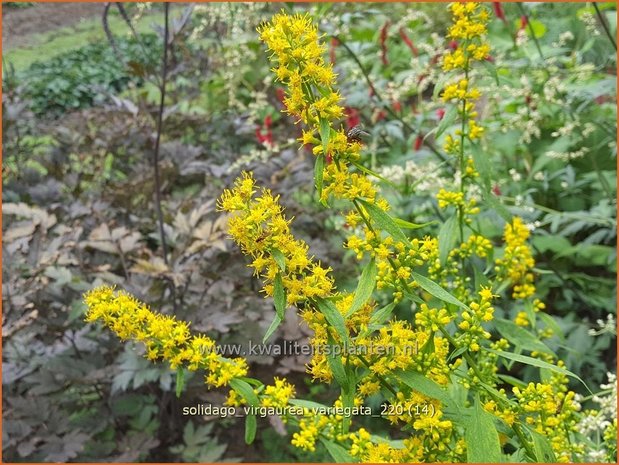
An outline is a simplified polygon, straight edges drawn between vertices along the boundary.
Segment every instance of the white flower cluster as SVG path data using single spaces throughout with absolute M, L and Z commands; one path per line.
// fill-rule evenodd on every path
M 580 149 L 573 151 L 562 152 L 554 151 L 547 151 L 545 155 L 551 158 L 556 159 L 564 161 L 569 161 L 585 157 L 583 156 L 591 150 L 587 147 L 581 147 Z
M 599 36 L 600 32 L 597 26 L 597 22 L 595 17 L 592 11 L 587 11 L 582 12 L 579 16 L 579 19 L 584 23 L 587 30 L 590 33 L 594 36 Z
M 442 188 L 448 187 L 451 183 L 451 181 L 441 176 L 439 166 L 435 163 L 431 161 L 425 164 L 419 164 L 412 160 L 408 160 L 404 166 L 397 165 L 385 166 L 380 169 L 378 174 L 396 184 L 403 184 L 406 182 L 413 184 L 417 193 L 434 195 Z
M 561 33 L 557 42 L 552 42 L 552 47 L 557 48 L 563 47 L 564 46 L 569 42 L 573 40 L 574 40 L 574 35 L 571 31 L 567 31 L 562 33 Z
M 583 460 L 590 462 L 606 462 L 613 461 L 613 457 L 610 457 L 608 446 L 616 450 L 616 444 L 608 444 L 609 441 L 616 441 L 616 434 L 607 434 L 613 432 L 612 428 L 616 427 L 617 415 L 617 378 L 615 373 L 607 373 L 608 383 L 601 385 L 602 393 L 593 396 L 591 400 L 599 405 L 599 410 L 587 410 L 576 427 L 578 432 L 589 440 L 581 444 L 581 448 L 583 451 Z M 578 395 L 576 399 L 577 403 L 583 399 Z
M 588 333 L 593 336 L 596 336 L 607 333 L 617 335 L 617 323 L 613 314 L 608 314 L 606 320 L 598 319 L 596 322 L 599 328 L 593 328 L 589 329 Z

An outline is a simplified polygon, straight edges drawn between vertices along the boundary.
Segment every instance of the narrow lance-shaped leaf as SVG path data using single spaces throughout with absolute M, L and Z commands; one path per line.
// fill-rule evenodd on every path
M 327 321 L 335 330 L 343 342 L 347 343 L 349 342 L 349 338 L 344 319 L 342 315 L 332 303 L 322 298 L 318 297 L 314 299 L 320 312 L 322 313 Z
M 283 320 L 285 311 L 286 303 L 286 293 L 282 281 L 281 273 L 277 273 L 274 282 L 274 301 L 276 312 L 278 317 Z
M 279 326 L 281 324 L 282 320 L 279 315 L 275 314 L 274 318 L 271 324 L 267 330 L 263 338 L 263 343 L 265 343 L 275 331 Z
M 184 388 L 185 382 L 185 373 L 183 368 L 182 367 L 178 367 L 176 371 L 176 388 L 175 390 L 177 398 L 179 398 Z
M 396 223 L 393 218 L 377 206 L 362 199 L 357 199 L 357 201 L 363 205 L 371 219 L 375 222 L 379 229 L 386 231 L 389 234 L 396 240 L 406 244 L 409 242 L 407 237 Z
M 492 415 L 485 411 L 481 406 L 479 399 L 475 400 L 474 414 L 467 416 L 465 432 L 465 441 L 467 445 L 467 462 L 472 463 L 497 463 L 501 461 L 501 448 L 498 433 L 495 427 Z
M 365 267 L 362 273 L 357 287 L 354 294 L 353 301 L 350 308 L 347 313 L 347 317 L 353 314 L 365 304 L 370 298 L 376 284 L 377 269 L 376 264 L 374 259 L 371 259 Z
M 320 437 L 320 440 L 336 463 L 354 463 L 355 459 L 351 456 L 345 448 L 329 440 Z
M 230 381 L 230 386 L 242 397 L 247 401 L 249 405 L 257 407 L 259 403 L 257 396 L 250 385 L 246 382 L 237 378 Z
M 427 292 L 443 301 L 456 305 L 468 310 L 467 306 L 432 280 L 416 272 L 412 272 L 411 274 L 422 289 L 426 290 Z
M 247 415 L 245 423 L 245 440 L 246 444 L 252 444 L 255 438 L 256 434 L 257 424 L 257 420 L 255 415 Z

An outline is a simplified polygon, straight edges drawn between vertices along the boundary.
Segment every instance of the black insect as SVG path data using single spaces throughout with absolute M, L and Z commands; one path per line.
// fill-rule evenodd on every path
M 347 132 L 347 138 L 349 143 L 357 142 L 361 142 L 362 140 L 362 136 L 369 136 L 370 134 L 363 129 L 363 126 L 359 125 L 357 125 L 353 127 Z

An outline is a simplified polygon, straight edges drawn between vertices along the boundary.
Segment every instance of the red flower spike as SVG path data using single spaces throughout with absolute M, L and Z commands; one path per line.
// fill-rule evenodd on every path
M 284 104 L 285 94 L 285 92 L 283 88 L 279 87 L 275 89 L 275 93 L 276 97 L 281 104 Z
M 361 120 L 360 119 L 360 115 L 357 109 L 350 107 L 346 107 L 344 111 L 344 112 L 346 116 L 346 125 L 348 130 L 360 124 Z
M 396 112 L 400 112 L 401 110 L 401 103 L 398 101 L 394 101 L 392 105 L 394 111 Z
M 414 145 L 414 150 L 417 151 L 420 149 L 423 143 L 423 139 L 422 135 L 418 135 L 415 140 Z
M 494 11 L 497 18 L 503 21 L 504 22 L 506 22 L 506 18 L 500 2 L 493 2 Z
M 339 41 L 335 38 L 331 38 L 330 45 L 330 54 L 329 52 L 330 58 L 330 62 L 331 64 L 335 64 L 336 60 L 336 56 L 335 51 L 336 53 L 336 48 L 339 44 Z
M 404 30 L 404 28 L 400 28 L 399 33 L 401 37 L 405 43 L 416 57 L 418 56 L 418 50 L 414 45 L 413 43 Z
M 451 42 L 450 40 L 448 47 L 452 50 L 456 50 L 458 47 L 458 42 L 454 40 L 452 40 Z
M 445 109 L 441 108 L 440 108 L 436 110 L 436 115 L 439 121 L 441 121 L 443 118 L 445 114 Z
M 388 29 L 390 25 L 390 21 L 386 21 L 381 29 L 380 34 L 379 42 L 381 50 L 381 58 L 383 65 L 388 66 L 387 50 L 388 52 L 386 43 L 388 36 Z
M 498 196 L 502 195 L 499 187 L 496 183 L 492 188 L 492 192 L 496 195 Z
M 521 30 L 525 28 L 528 24 L 528 20 L 526 15 L 522 15 L 520 19 L 520 28 Z

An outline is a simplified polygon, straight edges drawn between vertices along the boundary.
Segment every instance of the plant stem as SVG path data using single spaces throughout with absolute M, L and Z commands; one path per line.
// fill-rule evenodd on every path
M 616 52 L 617 50 L 617 45 L 615 39 L 611 33 L 609 29 L 608 25 L 597 4 L 597 2 L 592 2 L 593 6 L 595 10 L 599 20 L 608 38 L 612 44 L 615 50 Z
M 165 101 L 168 66 L 168 50 L 169 28 L 169 2 L 164 3 L 164 39 L 163 50 L 162 75 L 160 89 L 160 99 L 157 117 L 157 128 L 156 137 L 153 155 L 154 183 L 155 206 L 158 220 L 160 237 L 162 247 L 164 263 L 169 267 L 168 250 L 164 227 L 164 221 L 162 207 L 161 179 L 159 167 L 160 143 L 163 126 L 163 114 Z M 174 283 L 171 283 L 171 287 L 173 306 L 176 314 L 176 296 Z
M 164 3 L 164 40 L 162 70 L 162 80 L 160 88 L 160 99 L 157 118 L 157 128 L 156 137 L 153 155 L 153 161 L 155 188 L 154 190 L 156 200 L 155 204 L 158 220 L 164 261 L 167 266 L 169 264 L 168 257 L 168 251 L 164 228 L 164 222 L 161 203 L 162 203 L 161 184 L 159 165 L 160 144 L 163 122 L 163 116 L 166 88 L 168 61 L 168 45 L 169 23 L 169 3 Z
M 527 24 L 527 28 L 528 28 L 536 47 L 542 61 L 545 61 L 545 58 L 543 54 L 538 40 L 535 34 L 529 18 L 523 7 L 521 3 L 516 3 L 520 11 L 522 16 L 524 17 Z

